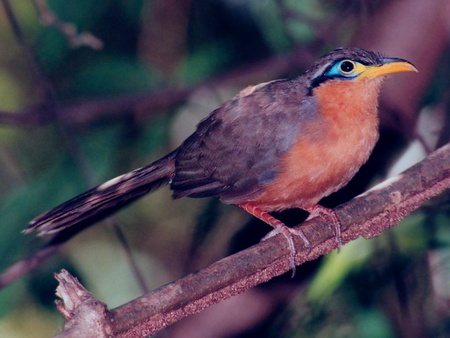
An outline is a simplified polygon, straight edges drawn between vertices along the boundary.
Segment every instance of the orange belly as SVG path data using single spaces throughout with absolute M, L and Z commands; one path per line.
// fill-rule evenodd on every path
M 366 93 L 366 99 L 373 98 L 376 102 L 366 102 L 364 98 L 352 97 L 352 88 L 357 93 L 360 89 L 353 84 L 354 88 L 347 86 L 347 92 L 343 94 L 342 89 L 336 93 L 330 93 L 329 87 L 320 87 L 315 93 L 321 103 L 320 111 L 328 114 L 321 114 L 321 132 L 316 134 L 314 138 L 310 137 L 310 132 L 299 136 L 296 143 L 286 156 L 280 160 L 280 168 L 275 179 L 263 189 L 262 193 L 250 202 L 267 211 L 281 210 L 291 208 L 300 208 L 307 209 L 316 204 L 322 198 L 336 191 L 347 183 L 367 160 L 378 138 L 377 93 Z M 324 95 L 329 98 L 333 95 L 348 95 L 348 100 L 355 100 L 359 103 L 355 105 L 347 104 L 340 107 L 335 101 L 320 97 Z

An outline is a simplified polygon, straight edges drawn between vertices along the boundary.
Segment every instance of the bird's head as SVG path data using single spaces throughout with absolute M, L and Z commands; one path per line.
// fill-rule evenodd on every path
M 328 82 L 348 82 L 346 83 L 377 79 L 386 75 L 399 72 L 406 72 L 417 71 L 413 64 L 405 59 L 384 57 L 377 53 L 357 48 L 339 48 L 323 56 L 309 69 L 307 73 L 309 81 L 308 91 L 311 96 L 314 89 Z
M 418 71 L 409 61 L 398 58 L 389 58 L 373 52 L 357 48 L 339 48 L 323 56 L 308 70 L 303 78 L 303 85 L 306 85 L 306 95 L 312 100 L 322 115 L 327 115 L 334 120 L 341 119 L 346 123 L 352 121 L 356 125 L 369 118 L 378 121 L 377 112 L 379 94 L 383 80 L 387 75 L 392 73 Z

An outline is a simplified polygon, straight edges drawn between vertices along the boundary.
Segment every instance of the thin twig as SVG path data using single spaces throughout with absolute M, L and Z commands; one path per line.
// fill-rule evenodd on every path
M 109 223 L 120 243 L 124 251 L 129 265 L 130 265 L 133 275 L 137 282 L 141 292 L 146 293 L 150 291 L 149 287 L 142 272 L 139 267 L 137 263 L 136 259 L 124 233 L 120 226 L 116 217 L 114 217 L 107 223 Z
M 40 67 L 38 59 L 29 44 L 23 32 L 11 6 L 9 0 L 1 0 L 7 18 L 16 39 L 21 47 L 29 66 L 31 70 L 31 75 L 35 78 L 37 83 L 34 87 L 41 92 L 41 94 L 45 101 L 50 106 L 38 112 L 45 115 L 49 114 L 53 115 L 55 98 L 54 91 L 51 84 L 44 75 Z M 43 119 L 47 121 L 47 118 Z
M 71 47 L 76 48 L 84 46 L 89 47 L 94 50 L 101 50 L 104 46 L 103 42 L 92 34 L 88 32 L 78 33 L 77 28 L 74 24 L 65 22 L 55 15 L 53 11 L 49 7 L 46 0 L 34 0 L 33 2 L 36 9 L 39 15 L 41 21 L 44 25 L 52 27 L 59 31 L 66 36 L 69 42 Z
M 59 250 L 61 245 L 54 245 L 50 246 L 47 246 L 43 248 L 29 257 L 18 262 L 14 264 L 1 274 L 0 275 L 0 290 L 16 281 L 18 279 L 22 277 L 29 272 L 38 267 L 44 262 L 55 255 Z

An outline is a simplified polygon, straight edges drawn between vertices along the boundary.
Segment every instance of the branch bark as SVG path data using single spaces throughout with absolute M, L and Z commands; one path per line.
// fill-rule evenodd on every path
M 284 238 L 280 236 L 275 236 L 248 249 L 223 259 L 205 268 L 109 311 L 104 306 L 100 306 L 100 316 L 94 316 L 96 325 L 100 322 L 101 332 L 107 332 L 107 336 L 122 337 L 143 337 L 154 333 L 190 314 L 196 313 L 220 301 L 243 292 L 252 287 L 284 273 L 289 270 L 289 251 Z M 431 154 L 424 160 L 397 176 L 383 182 L 359 196 L 335 209 L 342 224 L 342 242 L 346 243 L 361 236 L 368 239 L 377 236 L 397 223 L 428 199 L 450 188 L 450 143 Z M 297 265 L 333 251 L 337 246 L 332 228 L 318 217 L 310 221 L 301 224 L 303 231 L 311 243 L 313 248 L 309 253 L 303 246 L 303 240 L 296 241 L 297 254 L 295 258 Z M 59 305 L 59 309 L 69 320 L 66 324 L 66 329 L 59 337 L 73 337 L 86 336 L 85 327 L 92 327 L 92 309 L 82 309 L 86 307 L 99 307 L 91 295 L 86 302 L 78 302 L 79 309 L 73 309 L 73 300 L 69 297 L 64 300 L 66 307 Z M 87 317 L 66 315 L 76 313 L 91 313 Z M 68 279 L 64 270 L 59 276 L 67 283 Z M 85 289 L 78 285 L 83 291 L 74 294 L 84 294 Z

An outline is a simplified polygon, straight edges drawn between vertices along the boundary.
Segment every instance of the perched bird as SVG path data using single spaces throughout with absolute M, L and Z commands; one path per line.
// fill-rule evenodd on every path
M 295 251 L 293 236 L 300 236 L 308 248 L 309 242 L 302 231 L 289 228 L 268 213 L 291 208 L 300 208 L 310 212 L 310 217 L 319 216 L 331 220 L 336 228 L 336 239 L 340 246 L 340 223 L 334 212 L 319 205 L 319 200 L 344 186 L 367 160 L 379 136 L 377 108 L 379 92 L 385 75 L 392 73 L 418 71 L 410 62 L 397 58 L 386 58 L 376 53 L 356 48 L 339 48 L 323 56 L 301 76 L 290 80 L 277 80 L 246 88 L 214 111 L 199 123 L 195 132 L 175 150 L 152 164 L 112 179 L 64 203 L 32 220 L 25 232 L 37 231 L 39 235 L 53 234 L 73 226 L 85 227 L 104 218 L 142 196 L 163 185 L 169 184 L 175 198 L 186 197 L 219 197 L 223 203 L 236 205 L 275 228 L 266 238 L 281 233 L 287 238 L 291 254 L 290 265 L 295 268 L 294 259 Z

